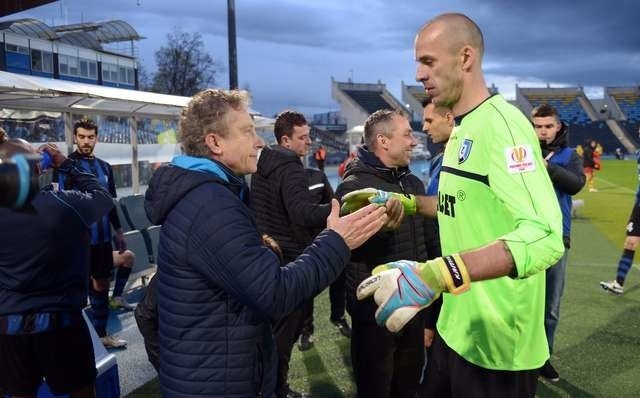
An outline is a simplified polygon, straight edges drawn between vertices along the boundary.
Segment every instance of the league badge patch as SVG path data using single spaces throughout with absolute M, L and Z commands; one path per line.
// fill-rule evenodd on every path
M 533 150 L 530 144 L 513 147 L 505 148 L 505 153 L 507 168 L 509 173 L 521 173 L 535 170 L 535 163 L 533 157 Z
M 459 153 L 458 156 L 458 164 L 465 162 L 468 158 L 470 154 L 470 152 L 472 148 L 473 141 L 469 139 L 464 139 L 460 147 Z

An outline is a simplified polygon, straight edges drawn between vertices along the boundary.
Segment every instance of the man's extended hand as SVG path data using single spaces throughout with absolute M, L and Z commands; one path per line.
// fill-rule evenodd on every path
M 352 250 L 360 246 L 368 239 L 381 229 L 388 219 L 385 207 L 375 205 L 371 204 L 351 214 L 340 217 L 339 215 L 340 207 L 337 199 L 332 199 L 332 210 L 327 220 L 327 228 L 331 229 L 341 235 L 348 247 Z
M 394 230 L 399 228 L 404 218 L 404 209 L 402 204 L 399 200 L 391 199 L 385 205 L 386 209 L 386 213 L 388 217 L 387 221 L 382 230 Z
M 349 192 L 341 198 L 342 203 L 341 214 L 347 214 L 353 212 L 371 203 L 379 205 L 385 205 L 389 199 L 397 199 L 402 204 L 405 215 L 412 215 L 416 213 L 416 200 L 414 195 L 407 195 L 399 193 L 383 191 L 373 188 L 366 188 Z
M 406 260 L 400 260 L 380 265 L 373 270 L 372 276 L 364 280 L 357 288 L 357 298 L 361 300 L 372 295 L 378 307 L 375 316 L 377 324 L 384 327 L 393 332 L 397 332 L 422 309 L 430 305 L 444 291 L 456 294 L 466 291 L 470 286 L 470 279 L 465 265 L 460 256 L 454 255 L 434 259 L 423 263 Z

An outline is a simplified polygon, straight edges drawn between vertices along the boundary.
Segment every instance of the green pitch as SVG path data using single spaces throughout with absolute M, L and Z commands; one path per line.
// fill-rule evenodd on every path
M 637 397 L 640 390 L 640 277 L 636 264 L 631 270 L 622 296 L 615 296 L 600 290 L 599 281 L 613 279 L 624 239 L 624 228 L 632 206 L 638 181 L 635 161 L 605 160 L 595 183 L 598 193 L 581 192 L 574 198 L 584 200 L 584 207 L 580 209 L 574 222 L 572 241 L 560 322 L 556 335 L 555 350 L 552 360 L 562 379 L 557 383 L 539 382 L 537 397 Z M 290 372 L 290 383 L 295 390 L 310 392 L 314 398 L 355 397 L 350 363 L 349 340 L 341 336 L 329 320 L 329 299 L 326 290 L 315 301 L 315 347 L 303 353 L 294 347 Z M 133 397 L 155 397 L 160 396 L 156 380 L 129 395 Z M 640 263 L 640 255 L 635 260 Z

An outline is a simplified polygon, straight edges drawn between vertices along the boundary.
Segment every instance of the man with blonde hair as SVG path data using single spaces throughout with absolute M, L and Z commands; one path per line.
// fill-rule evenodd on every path
M 276 361 L 271 319 L 285 315 L 329 285 L 343 269 L 352 249 L 358 247 L 386 222 L 385 210 L 371 206 L 356 214 L 339 218 L 338 203 L 334 201 L 324 229 L 302 255 L 281 268 L 278 256 L 264 245 L 249 205 L 249 192 L 242 176 L 256 172 L 257 152 L 265 144 L 256 133 L 254 123 L 248 111 L 248 97 L 245 91 L 209 89 L 196 94 L 184 109 L 180 121 L 183 155 L 178 156 L 154 173 L 146 193 L 145 209 L 153 224 L 162 224 L 158 257 L 157 301 L 159 321 L 160 383 L 163 396 L 200 397 L 259 396 L 272 397 L 275 391 Z

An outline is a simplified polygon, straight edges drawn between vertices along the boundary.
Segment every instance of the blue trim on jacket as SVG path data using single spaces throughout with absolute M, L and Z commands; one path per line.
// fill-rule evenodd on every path
M 569 194 L 560 190 L 554 186 L 554 188 L 562 212 L 563 220 L 563 236 L 570 236 L 571 228 L 571 220 L 572 198 Z M 550 163 L 556 164 L 562 167 L 566 168 L 570 161 L 572 154 L 576 151 L 572 148 L 568 147 L 564 147 L 556 151 L 552 157 L 547 161 Z

